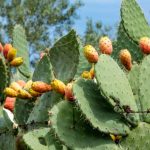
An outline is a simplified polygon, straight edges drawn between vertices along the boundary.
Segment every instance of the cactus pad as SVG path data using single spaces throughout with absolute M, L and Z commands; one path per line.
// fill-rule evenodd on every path
M 37 104 L 35 105 L 31 113 L 30 114 L 29 118 L 28 119 L 27 123 L 30 123 L 34 121 L 35 122 L 41 122 L 45 123 L 43 122 L 48 121 L 48 111 L 51 107 L 52 103 L 51 99 L 52 97 L 52 92 L 48 92 L 48 93 L 43 94 L 38 100 Z
M 32 80 L 35 81 L 42 81 L 49 84 L 50 83 L 52 79 L 52 74 L 51 76 L 52 72 L 50 61 L 48 56 L 46 55 L 44 55 L 44 56 L 39 62 L 37 65 L 33 74 Z
M 149 38 L 150 34 L 150 28 L 147 21 L 146 20 L 144 15 L 137 2 L 135 1 L 137 0 L 123 0 L 122 4 L 121 13 L 121 17 L 123 21 L 123 25 L 125 29 L 125 30 L 131 39 L 132 39 L 137 43 L 139 42 L 140 38 L 144 36 L 148 36 Z
M 16 150 L 16 144 L 15 137 L 13 136 L 11 132 L 4 132 L 6 133 L 0 134 L 0 150 Z
M 13 33 L 13 45 L 17 50 L 17 56 L 22 57 L 23 57 L 24 61 L 22 65 L 19 68 L 19 72 L 27 78 L 31 77 L 30 76 L 30 66 L 29 57 L 28 44 L 26 38 L 25 31 L 22 26 L 18 25 L 17 24 L 14 28 Z
M 129 82 L 125 74 L 120 68 L 114 60 L 109 56 L 103 54 L 99 57 L 99 61 L 98 62 L 95 66 L 95 75 L 100 89 L 107 98 L 108 102 L 112 104 L 114 107 L 118 105 L 122 108 L 124 107 L 122 106 L 129 106 L 131 110 L 136 111 L 138 111 L 137 105 L 133 95 L 132 90 L 130 86 Z M 139 118 L 139 115 L 137 114 L 130 113 L 127 117 L 126 119 L 130 122 L 136 125 Z
M 56 78 L 61 80 L 62 81 L 66 83 L 73 79 L 77 70 L 77 68 L 79 61 L 79 44 L 77 38 L 76 32 L 73 30 L 67 34 L 67 35 L 63 37 L 58 41 L 56 43 L 49 51 L 50 59 L 54 72 Z
M 46 134 L 49 132 L 49 128 L 43 128 L 39 129 L 36 129 L 32 131 L 30 131 L 23 136 L 24 143 L 26 144 L 29 149 L 36 150 L 46 150 L 48 149 L 47 146 L 45 138 Z
M 59 101 L 61 97 L 61 95 L 54 92 L 55 91 L 51 91 L 46 93 L 44 93 L 40 98 L 39 96 L 38 101 L 34 107 L 28 119 L 27 123 L 31 123 L 32 121 L 37 122 L 43 122 L 48 121 L 48 110 L 52 107 L 55 102 Z M 46 54 L 40 61 L 37 66 L 33 74 L 32 80 L 35 81 L 42 81 L 46 83 L 50 84 L 51 80 L 52 80 L 53 76 L 51 65 L 49 59 L 49 58 Z
M 122 119 L 121 115 L 117 114 L 110 105 L 111 104 L 107 103 L 101 95 L 99 91 L 98 87 L 93 81 L 89 80 L 85 80 L 81 79 L 76 82 L 73 89 L 78 104 L 82 112 L 85 116 L 85 119 L 89 121 L 94 128 L 98 128 L 101 132 L 114 134 L 117 135 L 121 134 L 122 135 L 126 135 L 129 130 L 128 126 L 122 121 Z
M 78 37 L 79 45 L 79 52 L 80 54 L 79 59 L 79 63 L 75 77 L 76 78 L 80 77 L 82 73 L 82 72 L 86 70 L 87 71 L 89 71 L 91 67 L 91 65 L 87 60 L 84 55 L 83 48 L 83 47 L 80 40 L 79 39 Z
M 127 138 L 125 139 L 121 142 L 121 146 L 126 150 L 126 149 L 129 150 L 147 150 L 150 145 L 149 136 L 150 138 L 149 132 L 150 134 L 150 125 L 146 123 L 143 123 L 141 122 L 138 127 L 134 129 L 130 132 L 129 136 L 125 137 Z
M 141 109 L 144 111 L 146 111 L 150 109 L 150 99 L 149 101 L 150 95 L 150 78 L 149 80 L 150 72 L 150 68 L 149 70 L 150 62 L 150 55 L 149 55 L 143 59 L 140 70 L 139 83 L 139 96 L 141 105 Z M 148 122 L 149 124 L 150 122 L 150 113 L 147 114 L 147 113 L 142 114 L 145 116 L 143 116 L 144 121 Z
M 73 149 L 82 150 L 89 148 L 89 150 L 99 150 L 101 149 L 106 150 L 113 149 L 117 150 L 118 147 L 112 142 L 110 138 L 105 136 L 89 127 L 89 125 L 84 122 L 80 119 L 80 115 L 79 112 L 74 111 L 74 120 L 73 117 L 73 110 L 74 105 L 71 103 L 64 101 L 62 101 L 53 107 L 51 111 L 54 113 L 50 118 L 52 126 L 55 132 L 55 135 L 59 138 L 61 142 L 69 148 Z
M 119 27 L 118 32 L 117 42 L 115 46 L 114 45 L 114 49 L 113 54 L 112 54 L 115 59 L 119 60 L 119 53 L 121 49 L 128 49 L 131 54 L 133 60 L 139 62 L 140 62 L 143 57 L 143 55 L 140 49 L 136 43 L 128 36 L 123 26 L 122 22 L 121 22 Z
M 7 125 L 3 116 L 3 109 L 1 105 L 0 107 L 0 133 L 2 133 L 8 130 Z
M 130 85 L 131 86 L 134 97 L 137 104 L 138 110 L 141 111 L 141 106 L 139 96 L 139 77 L 140 69 L 140 65 L 137 64 L 133 65 L 133 66 L 131 70 L 128 74 L 128 78 Z
M 18 98 L 15 103 L 14 116 L 14 117 L 16 121 L 19 125 L 24 125 L 26 122 L 29 116 L 29 115 L 31 112 L 34 105 L 33 102 L 29 102 L 28 100 L 20 99 Z

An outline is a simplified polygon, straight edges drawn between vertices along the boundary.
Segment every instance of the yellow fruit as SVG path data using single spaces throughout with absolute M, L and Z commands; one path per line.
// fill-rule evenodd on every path
M 33 82 L 31 81 L 33 80 L 30 80 L 25 84 L 24 89 L 28 91 L 31 87 Z
M 90 72 L 92 79 L 93 79 L 95 75 L 94 70 L 94 66 L 92 66 L 91 70 L 90 68 Z
M 34 97 L 38 97 L 42 95 L 42 93 L 37 92 L 32 89 L 29 89 L 29 93 Z
M 17 67 L 23 64 L 23 58 L 21 57 L 17 57 L 13 59 L 10 63 L 11 66 Z
M 12 47 L 8 52 L 7 56 L 7 60 L 10 62 L 11 61 L 16 57 L 17 51 L 16 49 Z
M 16 97 L 18 95 L 17 91 L 14 90 L 14 89 L 7 87 L 6 89 L 5 87 L 4 94 L 5 92 L 6 96 L 11 97 Z
M 112 53 L 113 49 L 111 40 L 106 36 L 104 37 L 102 37 L 99 41 L 99 48 L 101 52 L 101 53 L 109 55 Z
M 31 94 L 25 90 L 22 89 L 18 91 L 18 97 L 24 99 L 28 99 L 32 98 Z
M 57 79 L 54 79 L 51 83 L 52 90 L 56 91 L 57 92 L 64 95 L 65 93 L 65 89 L 66 85 L 61 81 Z
M 92 79 L 92 75 L 91 74 L 89 71 L 84 71 L 81 75 L 82 78 L 88 79 Z
M 88 61 L 88 62 L 93 63 L 97 63 L 98 59 L 98 53 L 93 46 L 89 45 L 86 45 L 84 48 L 84 55 Z
M 18 91 L 22 89 L 20 85 L 16 82 L 12 82 L 9 87 L 18 92 Z
M 120 51 L 119 57 L 121 62 L 127 70 L 131 70 L 132 66 L 132 60 L 130 52 L 126 49 L 124 49 Z

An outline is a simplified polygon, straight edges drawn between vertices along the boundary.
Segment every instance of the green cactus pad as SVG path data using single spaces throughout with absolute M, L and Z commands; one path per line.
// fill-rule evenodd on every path
M 54 71 L 55 77 L 61 80 L 66 83 L 73 79 L 76 73 L 78 64 L 79 62 L 79 44 L 77 38 L 76 32 L 73 30 L 67 34 L 67 35 L 63 37 L 58 41 L 56 43 L 50 50 L 49 52 L 50 58 L 51 63 Z
M 137 0 L 123 0 L 121 10 L 121 17 L 123 21 L 123 25 L 129 37 L 135 41 L 137 43 L 138 43 L 141 37 L 146 36 L 150 37 L 150 28 L 147 21 L 146 20 L 144 16 L 144 14 L 143 14 L 141 9 L 136 1 Z
M 41 122 L 45 123 L 43 122 L 48 121 L 49 115 L 48 117 L 48 112 L 55 103 L 60 100 L 61 96 L 61 95 L 54 92 L 49 92 L 44 94 L 39 98 L 39 99 L 37 103 L 34 107 L 28 119 L 27 123 L 29 123 L 29 124 L 34 121 L 35 122 L 40 122 L 43 123 Z
M 140 70 L 139 83 L 139 94 L 141 106 L 142 111 L 148 111 L 146 110 L 150 109 L 150 78 L 149 80 L 150 72 L 150 68 L 149 70 L 150 64 L 150 55 L 149 55 L 143 59 Z M 144 119 L 143 117 L 144 121 L 145 121 L 149 123 L 150 123 L 150 113 L 146 114 L 148 113 L 144 113 L 143 115 Z
M 134 98 L 129 82 L 125 74 L 120 68 L 118 65 L 110 56 L 104 54 L 99 57 L 99 61 L 98 62 L 95 66 L 95 75 L 101 92 L 106 96 L 109 103 L 110 103 L 115 107 L 119 105 L 122 109 L 123 107 L 124 106 L 129 106 L 131 110 L 135 111 L 139 111 L 138 110 L 135 99 Z M 129 113 L 126 117 L 126 118 L 130 123 L 137 124 L 138 118 L 139 120 L 139 115 L 137 114 Z
M 34 150 L 48 150 L 47 144 L 45 138 L 46 134 L 48 133 L 50 129 L 48 128 L 43 128 L 39 129 L 36 129 L 32 131 L 30 131 L 23 136 L 24 143 L 26 144 L 29 149 Z
M 15 104 L 14 113 L 14 117 L 16 121 L 19 125 L 24 125 L 26 122 L 28 118 L 30 113 L 31 113 L 32 110 L 34 105 L 33 102 L 29 102 L 29 100 L 26 100 L 17 98 Z
M 50 83 L 52 79 L 52 75 L 50 74 L 52 74 L 52 70 L 49 58 L 46 54 L 39 62 L 37 65 L 33 74 L 32 80 L 35 81 L 42 81 L 49 84 Z
M 124 49 L 128 49 L 131 54 L 133 60 L 139 62 L 140 62 L 143 57 L 143 55 L 140 49 L 137 44 L 134 43 L 132 39 L 128 36 L 123 26 L 122 21 L 119 26 L 118 32 L 117 43 L 115 44 L 112 56 L 117 60 L 119 60 L 119 54 L 120 50 Z
M 62 96 L 59 94 L 53 91 L 45 93 L 40 97 L 39 96 L 38 101 L 34 107 L 28 119 L 27 123 L 31 123 L 32 121 L 37 122 L 43 122 L 48 121 L 48 111 L 53 105 L 59 101 Z M 49 56 L 48 58 L 46 54 L 40 61 L 37 66 L 34 72 L 32 79 L 34 81 L 42 81 L 49 84 L 51 81 L 53 77 L 51 65 L 49 60 Z
M 13 118 L 9 118 L 13 116 L 14 115 L 10 112 L 9 114 L 9 110 L 5 109 L 3 109 L 3 115 L 5 122 L 6 125 L 9 130 L 12 130 L 13 129 L 13 125 L 14 121 Z M 11 113 L 11 114 L 10 115 L 10 113 Z
M 24 61 L 22 65 L 18 68 L 20 73 L 26 77 L 27 78 L 31 77 L 30 76 L 30 64 L 29 57 L 28 44 L 26 38 L 25 31 L 22 26 L 18 25 L 17 24 L 14 28 L 13 33 L 13 48 L 14 46 L 17 50 L 17 56 L 22 57 L 23 57 Z
M 2 117 L 0 117 L 0 134 L 6 131 L 8 131 L 8 129 L 4 118 Z
M 113 150 L 113 149 L 117 150 L 118 147 L 114 144 L 110 138 L 105 136 L 98 132 L 94 130 L 87 124 L 81 120 L 79 112 L 76 112 L 74 108 L 73 110 L 74 104 L 72 103 L 70 103 L 66 101 L 62 101 L 53 107 L 51 111 L 53 114 L 50 119 L 51 121 L 52 127 L 55 132 L 55 136 L 57 136 L 64 145 L 71 149 L 82 150 L 89 148 L 91 150 L 101 150 L 99 149 L 108 150 Z M 74 109 L 74 114 L 73 112 Z M 73 118 L 74 115 L 74 120 Z
M 0 134 L 0 150 L 16 150 L 16 143 L 15 138 L 12 134 L 11 132 L 5 132 L 7 133 Z
M 128 136 L 124 139 L 122 140 L 121 145 L 125 150 L 148 150 L 150 146 L 150 140 L 149 142 L 150 134 L 150 125 L 146 123 L 143 123 L 141 122 L 138 127 L 134 129 L 130 132 L 129 136 Z
M 8 130 L 7 125 L 3 116 L 3 108 L 4 107 L 0 106 L 0 133 L 2 133 Z
M 128 76 L 127 74 L 129 82 L 133 92 L 133 95 L 138 95 L 139 83 L 139 79 L 140 65 L 136 64 L 135 63 L 132 67 L 131 71 L 129 71 Z
M 137 104 L 138 110 L 141 111 L 141 106 L 139 98 L 139 77 L 140 69 L 140 65 L 136 64 L 134 65 L 133 65 L 131 70 L 128 74 L 128 78 L 130 85 L 132 89 L 133 94 Z
M 48 150 L 67 150 L 67 148 L 63 145 L 62 145 L 57 137 L 55 137 L 55 136 L 51 129 L 50 130 L 46 135 L 45 138 L 48 148 Z
M 79 44 L 80 48 L 79 46 L 79 52 L 80 54 L 79 59 L 79 63 L 75 77 L 76 78 L 80 77 L 83 71 L 89 71 L 91 67 L 91 65 L 87 60 L 84 55 L 83 51 L 83 47 L 80 40 L 79 39 L 78 37 Z
M 0 57 L 0 73 L 1 71 L 0 80 L 0 96 L 2 96 L 3 91 L 7 85 L 8 80 L 7 69 L 5 62 L 5 61 L 2 57 L 1 55 Z
M 117 135 L 125 135 L 129 132 L 129 128 L 123 121 L 121 115 L 117 114 L 119 113 L 114 112 L 113 108 L 107 103 L 101 95 L 99 91 L 98 87 L 93 81 L 89 80 L 85 80 L 81 79 L 76 82 L 73 88 L 73 91 L 75 96 L 77 100 L 78 105 L 86 118 L 94 128 L 98 128 L 101 132 L 114 134 Z
M 51 97 L 52 93 L 50 92 L 43 94 L 38 100 L 37 104 L 35 105 L 31 113 L 30 114 L 27 122 L 28 124 L 34 121 L 35 122 L 43 122 L 44 124 L 44 121 L 48 120 L 48 110 L 51 106 Z

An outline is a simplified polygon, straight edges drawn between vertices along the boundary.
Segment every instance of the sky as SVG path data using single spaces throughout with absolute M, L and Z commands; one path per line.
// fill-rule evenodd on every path
M 74 27 L 76 31 L 82 35 L 83 35 L 85 31 L 86 23 L 87 18 L 92 18 L 92 19 L 94 22 L 99 21 L 103 21 L 101 22 L 105 25 L 109 25 L 112 26 L 115 31 L 115 24 L 119 22 L 120 18 L 120 12 L 121 0 L 81 0 L 84 2 L 84 6 L 83 6 L 79 9 L 78 14 L 80 18 L 80 19 L 76 21 Z M 150 22 L 150 0 L 137 0 L 137 1 L 142 9 L 148 21 Z

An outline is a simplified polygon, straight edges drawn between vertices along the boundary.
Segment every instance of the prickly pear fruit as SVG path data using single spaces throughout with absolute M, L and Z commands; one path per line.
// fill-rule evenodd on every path
M 16 82 L 12 82 L 9 87 L 11 88 L 17 92 L 22 89 L 20 85 Z
M 46 56 L 46 53 L 45 52 L 41 52 L 40 55 L 40 59 L 42 59 L 45 54 Z
M 150 38 L 146 37 L 142 37 L 139 42 L 139 46 L 144 54 L 150 54 Z
M 1 43 L 0 44 L 0 52 L 4 51 L 3 50 L 3 47 Z
M 33 82 L 31 81 L 33 80 L 30 80 L 25 84 L 24 89 L 28 91 L 31 87 Z
M 17 67 L 21 65 L 22 63 L 23 65 L 23 58 L 21 57 L 17 57 L 13 59 L 10 63 L 11 66 Z
M 93 63 L 97 63 L 98 59 L 98 53 L 93 46 L 89 45 L 88 45 L 84 47 L 84 54 L 86 58 L 88 61 L 88 62 Z
M 25 86 L 26 82 L 22 80 L 18 80 L 17 82 L 21 87 L 22 88 Z
M 92 79 L 92 75 L 91 74 L 89 71 L 84 71 L 81 75 L 82 78 L 88 79 Z
M 131 70 L 132 66 L 132 60 L 130 52 L 126 49 L 124 49 L 120 51 L 119 57 L 121 62 L 127 70 Z
M 18 94 L 18 92 L 11 88 L 7 88 L 9 87 L 5 88 L 4 93 L 7 95 L 5 96 L 12 97 L 16 97 Z
M 32 89 L 29 89 L 29 93 L 33 96 L 31 97 L 38 97 L 42 95 L 42 93 L 37 92 Z
M 17 51 L 16 49 L 12 47 L 11 49 L 10 47 L 10 51 L 9 49 L 7 56 L 7 60 L 10 62 L 11 61 L 16 57 Z
M 28 92 L 25 90 L 22 89 L 18 91 L 18 97 L 24 99 L 28 99 L 32 98 L 32 95 Z
M 113 49 L 111 40 L 106 36 L 101 38 L 100 37 L 99 44 L 99 48 L 101 52 L 101 53 L 109 55 L 112 53 Z
M 10 44 L 5 44 L 3 50 L 3 54 L 5 58 L 6 60 L 7 58 L 8 51 L 12 48 L 12 45 Z
M 65 93 L 65 89 L 66 85 L 61 81 L 57 79 L 54 79 L 51 83 L 52 90 L 56 91 L 57 92 L 64 95 Z
M 92 66 L 91 70 L 90 68 L 90 72 L 92 79 L 93 79 L 95 75 L 94 70 L 94 66 Z
M 17 98 L 6 97 L 4 105 L 4 109 L 5 108 L 11 111 L 12 112 L 13 112 L 16 99 Z
M 74 101 L 75 99 L 75 97 L 74 97 L 72 89 L 73 83 L 68 83 L 65 88 L 65 99 L 70 101 Z
M 48 84 L 41 81 L 35 81 L 37 82 L 33 82 L 31 86 L 31 88 L 35 91 L 40 93 L 44 93 L 52 90 L 51 85 Z

